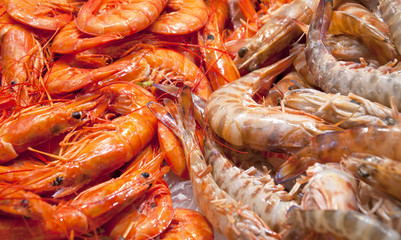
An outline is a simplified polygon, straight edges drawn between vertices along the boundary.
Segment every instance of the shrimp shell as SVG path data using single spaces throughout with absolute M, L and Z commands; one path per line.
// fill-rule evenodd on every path
M 330 23 L 330 17 L 332 10 L 332 1 L 325 1 L 325 6 L 320 7 L 312 23 L 308 33 L 307 45 L 305 51 L 308 64 L 314 78 L 313 84 L 318 86 L 326 92 L 335 93 L 339 93 L 346 95 L 350 93 L 354 93 L 360 96 L 390 107 L 390 98 L 393 98 L 396 107 L 401 109 L 401 96 L 399 92 L 401 88 L 401 74 L 398 72 L 389 73 L 385 74 L 379 70 L 371 70 L 362 68 L 354 69 L 343 65 L 334 58 L 324 45 L 324 36 L 327 31 L 327 27 Z
M 317 163 L 308 169 L 307 174 L 310 179 L 303 189 L 302 204 L 301 202 L 302 209 L 326 209 L 349 210 L 357 210 L 357 199 L 356 195 L 357 191 L 357 185 L 356 180 L 349 171 L 337 163 L 333 163 L 321 164 Z
M 358 178 L 372 186 L 400 200 L 401 200 L 401 192 L 399 187 L 401 183 L 401 163 L 388 158 L 384 158 L 369 154 L 355 153 L 347 157 L 342 161 L 344 165 L 354 173 Z
M 224 86 L 213 92 L 208 101 L 206 108 L 206 116 L 211 127 L 215 133 L 230 143 L 237 146 L 246 146 L 260 150 L 289 150 L 299 148 L 307 145 L 312 136 L 325 132 L 337 129 L 334 126 L 326 125 L 321 121 L 301 114 L 293 114 L 285 112 L 292 110 L 270 107 L 264 107 L 256 103 L 252 98 L 253 95 L 261 84 L 264 78 L 271 79 L 289 65 L 292 55 L 271 66 L 260 69 Z
M 347 97 L 339 94 L 331 94 L 312 89 L 298 89 L 287 92 L 283 99 L 284 105 L 288 107 L 301 110 L 315 115 L 323 119 L 333 123 L 340 123 L 339 127 L 348 128 L 372 125 L 380 125 L 382 126 L 395 124 L 396 120 L 392 118 L 392 110 L 382 105 L 368 100 L 351 93 Z
M 401 237 L 397 232 L 375 219 L 355 211 L 333 210 L 302 210 L 299 208 L 294 207 L 289 210 L 288 215 L 288 224 L 296 228 L 304 229 L 308 229 L 318 233 L 329 233 L 340 237 L 344 237 L 348 239 L 354 239 L 375 240 L 379 239 L 384 240 L 390 240 L 401 239 Z
M 392 40 L 393 40 L 398 51 L 399 52 L 401 52 L 401 36 L 400 29 L 401 23 L 400 25 L 401 17 L 401 6 L 400 1 L 396 0 L 397 1 L 391 0 L 380 0 L 379 9 L 381 13 L 383 18 L 388 25 L 390 31 L 392 35 Z
M 168 111 L 159 104 L 150 102 L 148 106 L 155 115 L 179 137 L 184 147 L 185 153 L 187 157 L 187 162 L 190 178 L 194 191 L 195 198 L 200 208 L 215 229 L 222 233 L 230 239 L 275 239 L 270 235 L 277 236 L 277 234 L 271 231 L 263 221 L 253 212 L 231 197 L 217 185 L 212 176 L 209 172 L 207 164 L 195 136 L 195 124 L 192 113 L 193 108 L 190 90 L 187 86 L 183 88 L 180 99 L 180 108 L 168 99 L 165 100 L 165 104 L 175 108 L 174 112 Z
M 245 171 L 233 165 L 221 152 L 208 136 L 204 144 L 205 152 L 205 157 L 208 163 L 212 165 L 213 171 L 212 170 L 213 177 L 217 184 L 232 197 L 238 201 L 249 204 L 251 210 L 258 214 L 265 222 L 270 227 L 275 231 L 280 232 L 283 228 L 286 221 L 286 213 L 291 206 L 299 206 L 295 201 L 290 200 L 291 198 L 281 185 L 275 185 L 273 177 L 272 179 L 266 171 L 263 177 L 257 177 L 250 173 L 255 168 L 251 168 Z
M 352 128 L 344 131 L 332 132 L 318 135 L 312 138 L 310 145 L 306 147 L 288 159 L 281 167 L 275 178 L 278 183 L 285 181 L 306 170 L 308 166 L 312 165 L 316 162 L 324 163 L 331 162 L 340 162 L 342 158 L 356 152 L 372 154 L 388 157 L 397 161 L 401 161 L 401 129 L 399 124 L 392 126 L 378 126 L 374 125 L 367 127 Z

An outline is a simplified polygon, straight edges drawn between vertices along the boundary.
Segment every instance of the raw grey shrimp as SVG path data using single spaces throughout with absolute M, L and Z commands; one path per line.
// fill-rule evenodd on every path
M 217 185 L 211 174 L 199 145 L 195 136 L 195 123 L 193 115 L 193 108 L 190 90 L 188 87 L 184 87 L 179 98 L 179 107 L 167 98 L 164 103 L 172 110 L 168 111 L 160 105 L 156 103 L 149 103 L 148 106 L 157 117 L 161 121 L 173 131 L 181 141 L 184 147 L 191 182 L 193 187 L 195 198 L 200 208 L 215 229 L 223 234 L 230 239 L 273 239 L 279 235 L 268 228 L 268 226 L 253 212 L 239 202 L 235 200 Z
M 255 176 L 252 172 L 257 170 L 254 168 L 250 168 L 245 171 L 235 166 L 224 156 L 210 137 L 206 137 L 204 145 L 204 149 L 206 161 L 212 166 L 212 174 L 218 186 L 229 194 L 233 198 L 240 202 L 243 202 L 249 205 L 251 210 L 258 214 L 271 229 L 278 232 L 283 231 L 283 227 L 286 221 L 286 213 L 291 206 L 299 206 L 296 202 L 292 200 L 290 195 L 287 193 L 282 185 L 276 185 L 273 178 L 266 172 L 260 177 Z
M 289 210 L 288 214 L 288 224 L 292 227 L 291 231 L 308 230 L 317 233 L 327 234 L 327 233 L 348 239 L 357 239 L 374 240 L 378 239 L 385 240 L 390 240 L 401 239 L 401 236 L 395 231 L 379 221 L 366 215 L 354 211 L 340 210 L 305 210 L 295 207 Z
M 301 205 L 302 209 L 326 209 L 349 210 L 358 210 L 357 201 L 357 183 L 351 172 L 337 163 L 333 163 L 321 164 L 317 163 L 307 169 L 306 173 L 307 173 L 308 182 L 303 189 L 303 195 Z
M 389 41 L 389 31 L 388 26 L 375 16 L 374 17 L 373 13 L 363 6 L 359 4 L 355 3 L 346 2 L 337 7 L 335 11 L 333 11 L 332 19 L 329 30 L 329 34 L 336 34 L 334 35 L 346 34 L 353 35 L 362 38 L 372 38 L 376 39 L 380 41 Z
M 393 110 L 380 104 L 368 100 L 351 93 L 346 96 L 335 94 L 326 93 L 313 89 L 296 89 L 288 92 L 284 96 L 282 100 L 285 106 L 307 112 L 315 115 L 334 124 L 339 124 L 340 127 L 345 128 L 360 127 L 372 125 L 379 125 L 383 126 L 395 124 L 397 121 L 394 117 Z
M 353 128 L 342 131 L 332 132 L 318 135 L 312 138 L 309 145 L 292 156 L 281 166 L 279 171 L 276 175 L 276 182 L 282 182 L 291 178 L 305 171 L 308 166 L 312 165 L 316 162 L 324 163 L 331 162 L 340 162 L 342 158 L 356 152 L 373 154 L 390 158 L 401 162 L 401 127 L 398 123 L 397 125 L 387 126 L 378 126 L 374 125 L 366 127 Z
M 296 70 L 306 82 L 307 84 L 312 86 L 316 86 L 314 83 L 314 78 L 311 72 L 310 72 L 305 53 L 305 44 L 295 44 L 291 50 L 292 51 L 290 52 L 295 54 L 295 58 L 293 62 L 293 65 Z
M 305 51 L 310 70 L 314 78 L 313 84 L 318 86 L 326 92 L 335 93 L 339 93 L 346 95 L 352 92 L 360 96 L 390 107 L 390 99 L 392 98 L 394 103 L 397 108 L 401 109 L 401 95 L 397 93 L 401 87 L 401 75 L 399 72 L 385 73 L 379 70 L 375 70 L 367 68 L 353 68 L 342 64 L 333 57 L 324 44 L 324 39 L 327 32 L 327 28 L 330 23 L 332 8 L 332 0 L 321 1 L 308 33 L 307 45 Z
M 348 35 L 339 35 L 337 36 L 331 36 L 325 40 L 325 44 L 335 58 L 341 61 L 361 62 L 361 58 L 365 61 L 370 64 L 375 64 L 377 67 L 379 64 L 378 56 L 373 54 L 372 51 L 367 48 L 358 38 Z M 384 63 L 386 63 L 390 60 L 388 60 Z
M 326 124 L 317 118 L 313 118 L 301 113 L 293 111 L 287 108 L 283 109 L 279 107 L 264 107 L 255 102 L 252 97 L 262 83 L 266 81 L 267 85 L 272 84 L 272 78 L 289 66 L 291 62 L 292 55 L 272 65 L 250 73 L 239 79 L 224 86 L 213 92 L 208 101 L 205 114 L 210 126 L 216 134 L 230 143 L 236 146 L 246 146 L 254 149 L 263 150 L 293 150 L 307 145 L 311 137 L 318 134 L 334 130 L 339 130 L 339 128 Z
M 399 187 L 401 183 L 401 162 L 393 160 L 385 157 L 381 157 L 370 154 L 354 153 L 349 156 L 345 157 L 342 163 L 361 180 L 378 189 L 400 200 L 401 200 L 401 192 Z
M 399 1 L 387 0 L 379 0 L 380 4 L 379 5 L 379 9 L 385 22 L 387 23 L 392 36 L 392 39 L 399 53 L 401 52 L 401 35 L 399 30 L 401 25 L 400 23 L 401 19 L 400 15 L 401 13 L 401 9 Z
M 382 65 L 393 60 L 397 55 L 397 51 L 394 45 L 390 41 L 390 34 L 388 26 L 377 17 L 370 11 L 361 5 L 356 3 L 343 3 L 333 12 L 332 19 L 329 30 L 328 30 L 330 34 L 349 34 L 361 38 L 362 41 L 377 57 Z
M 393 198 L 386 195 L 382 192 L 374 188 L 366 183 L 361 181 L 358 185 L 358 204 L 359 210 L 363 213 L 372 217 L 375 217 L 392 228 L 399 233 L 401 233 L 401 203 Z

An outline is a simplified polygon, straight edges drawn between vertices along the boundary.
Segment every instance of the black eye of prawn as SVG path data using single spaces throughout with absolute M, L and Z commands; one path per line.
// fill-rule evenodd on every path
M 248 50 L 246 47 L 241 47 L 238 51 L 238 56 L 241 58 L 243 58 L 245 54 Z
M 13 79 L 10 83 L 10 85 L 15 85 L 16 83 L 15 79 L 14 81 Z
M 80 119 L 82 116 L 82 112 L 73 112 L 72 115 L 72 117 L 76 119 Z
M 53 186 L 60 186 L 61 185 L 63 181 L 63 177 L 58 176 L 53 180 L 52 185 Z
M 209 34 L 208 36 L 207 34 L 207 40 L 214 40 L 215 39 L 213 35 Z
M 147 178 L 151 175 L 148 174 L 150 173 L 145 172 L 141 173 L 141 176 L 145 178 Z
M 368 169 L 366 165 L 364 164 L 360 166 L 359 166 L 357 170 L 358 175 L 362 177 L 362 178 L 366 178 L 370 176 L 369 170 Z

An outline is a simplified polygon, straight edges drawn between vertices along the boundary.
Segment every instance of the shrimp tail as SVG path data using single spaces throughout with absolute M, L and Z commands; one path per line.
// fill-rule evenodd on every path
M 311 23 L 310 30 L 308 33 L 310 36 L 310 34 L 319 33 L 319 39 L 323 41 L 325 40 L 328 30 L 330 25 L 332 12 L 333 4 L 333 0 L 320 0 L 319 4 L 313 19 Z
M 164 99 L 164 103 L 165 107 L 155 102 L 150 102 L 146 105 L 150 110 L 156 117 L 179 137 L 184 136 L 185 129 L 189 131 L 194 132 L 196 127 L 195 123 L 194 114 L 194 108 L 192 100 L 191 92 L 190 87 L 186 86 L 181 90 L 179 100 L 179 104 L 180 108 L 175 108 L 175 104 L 169 99 Z M 176 109 L 179 111 L 174 111 Z
M 297 177 L 304 172 L 308 167 L 313 165 L 316 161 L 316 158 L 312 157 L 310 153 L 311 153 L 311 147 L 307 146 L 300 151 L 296 154 L 291 157 L 285 162 L 281 165 L 275 176 L 275 183 L 277 184 L 281 184 Z

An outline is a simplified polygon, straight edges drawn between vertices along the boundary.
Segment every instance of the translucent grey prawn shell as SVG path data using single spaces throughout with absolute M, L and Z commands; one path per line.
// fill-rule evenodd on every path
M 344 158 L 343 158 L 342 162 L 344 166 L 351 170 L 359 179 L 367 183 L 375 188 L 388 194 L 394 197 L 400 201 L 401 199 L 401 192 L 399 187 L 401 183 L 401 162 L 399 161 L 384 157 L 376 156 L 372 154 L 354 153 L 349 156 Z
M 338 163 L 330 163 L 322 164 L 317 163 L 307 169 L 306 173 L 309 178 L 308 182 L 303 189 L 303 195 L 301 203 L 302 209 L 325 209 L 348 210 L 358 210 L 357 197 L 357 183 L 351 172 L 349 171 Z
M 401 25 L 401 5 L 399 1 L 389 0 L 380 0 L 379 3 L 379 9 L 385 22 L 388 24 L 390 31 L 392 35 L 392 38 L 399 53 L 401 52 L 401 31 L 400 33 Z
M 392 240 L 401 239 L 401 236 L 395 231 L 379 221 L 364 214 L 355 211 L 333 210 L 302 210 L 301 208 L 293 207 L 287 212 L 288 219 L 287 224 L 293 228 L 289 231 L 294 231 L 298 230 L 300 231 L 307 230 L 315 233 L 328 234 L 332 234 L 339 237 L 343 237 L 347 239 L 354 239 L 375 240 L 379 239 L 384 240 Z
M 338 94 L 332 94 L 313 89 L 296 89 L 286 93 L 282 101 L 286 106 L 304 111 L 322 118 L 334 124 L 340 123 L 340 127 L 348 129 L 348 128 L 368 126 L 371 125 L 382 125 L 380 126 L 392 125 L 396 123 L 392 109 L 378 103 L 370 101 L 369 100 L 351 93 L 346 96 Z
M 237 201 L 246 203 L 250 208 L 254 212 L 273 230 L 279 232 L 283 230 L 283 227 L 286 221 L 286 211 L 292 206 L 297 206 L 298 204 L 294 201 L 291 198 L 282 185 L 276 185 L 273 179 L 266 171 L 263 176 L 257 176 L 253 175 L 254 167 L 244 171 L 234 165 L 222 154 L 221 150 L 217 147 L 217 143 L 213 141 L 210 137 L 206 137 L 204 145 L 205 156 L 207 161 L 213 168 L 212 172 L 213 178 L 218 185 L 233 198 Z
M 374 70 L 370 68 L 363 68 L 353 69 L 341 64 L 328 50 L 324 44 L 324 36 L 327 32 L 327 26 L 330 22 L 330 15 L 332 11 L 332 1 L 324 1 L 324 7 L 317 11 L 308 33 L 307 43 L 305 51 L 306 57 L 310 70 L 314 78 L 313 84 L 318 86 L 326 92 L 333 93 L 340 93 L 344 95 L 352 93 L 389 107 L 392 100 L 397 108 L 401 110 L 401 96 L 399 93 L 401 89 L 401 75 L 399 72 L 385 73 L 379 70 Z

